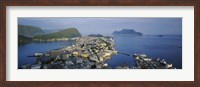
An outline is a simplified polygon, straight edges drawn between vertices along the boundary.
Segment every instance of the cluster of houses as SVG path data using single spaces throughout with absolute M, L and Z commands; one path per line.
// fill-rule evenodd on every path
M 117 52 L 114 48 L 115 44 L 113 39 L 112 37 L 98 36 L 93 35 L 91 36 L 87 36 L 76 38 L 76 42 L 74 45 L 66 47 L 62 47 L 62 48 L 56 50 L 52 50 L 48 52 L 36 53 L 33 55 L 37 57 L 35 64 L 31 65 L 24 65 L 20 67 L 23 69 L 109 69 L 111 68 L 105 61 L 109 59 L 115 54 L 119 53 L 121 52 Z M 131 67 L 125 64 L 120 65 L 115 67 L 117 69 L 175 69 L 172 64 L 168 64 L 163 58 L 162 60 L 158 58 L 154 59 L 147 57 L 147 55 L 145 54 L 134 54 L 133 57 L 136 63 L 136 67 L 134 66 Z
M 44 39 L 40 39 L 34 38 L 33 41 L 40 42 L 48 42 L 61 41 L 74 40 L 78 39 L 80 37 L 68 38 L 64 37 L 62 38 L 58 38 Z
M 161 60 L 160 58 L 152 59 L 153 58 L 148 58 L 146 54 L 134 54 L 134 56 L 137 68 L 142 69 L 175 69 L 172 64 L 173 63 L 168 64 L 164 59 Z
M 35 53 L 35 56 L 38 57 L 37 59 L 39 62 L 31 66 L 32 70 L 33 69 L 73 69 L 77 69 L 82 68 L 80 69 L 97 68 L 110 68 L 107 63 L 103 63 L 106 61 L 104 60 L 110 59 L 112 55 L 116 54 L 117 52 L 114 48 L 114 40 L 110 37 L 103 37 L 87 36 L 83 36 L 85 37 L 80 37 L 76 39 L 76 43 L 74 45 L 66 47 L 56 50 L 52 50 L 48 52 L 42 53 Z M 24 65 L 23 68 L 26 68 Z M 26 66 L 29 67 L 29 68 L 31 67 L 30 66 Z
M 118 52 L 114 49 L 114 40 L 112 38 L 104 37 L 87 36 L 80 38 L 76 40 L 76 44 L 73 46 L 71 47 L 75 49 L 71 52 L 73 52 L 72 54 L 76 56 L 78 56 L 84 58 L 88 58 L 92 61 L 98 62 L 102 62 L 107 59 L 111 58 L 112 55 Z

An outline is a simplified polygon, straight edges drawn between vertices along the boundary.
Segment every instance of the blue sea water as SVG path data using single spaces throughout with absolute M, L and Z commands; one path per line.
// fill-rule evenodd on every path
M 116 44 L 115 48 L 120 52 L 127 53 L 131 55 L 132 56 L 128 56 L 120 54 L 119 54 L 112 56 L 112 59 L 107 61 L 107 62 L 111 67 L 115 67 L 119 65 L 120 64 L 126 63 L 127 64 L 131 67 L 131 66 L 135 66 L 135 63 L 132 55 L 136 53 L 145 53 L 148 57 L 153 58 L 160 57 L 158 58 L 165 59 L 167 63 L 173 63 L 173 66 L 177 68 L 178 69 L 182 69 L 182 36 L 178 36 L 172 35 L 170 36 L 165 36 L 161 37 L 155 36 L 144 36 L 140 37 L 122 36 L 114 36 L 114 39 Z
M 22 66 L 23 65 L 30 64 L 34 64 L 36 60 L 36 58 L 34 57 L 26 57 L 28 56 L 32 56 L 36 53 L 34 52 L 44 52 L 49 51 L 54 49 L 58 49 L 62 47 L 60 46 L 70 46 L 75 42 L 73 41 L 60 41 L 56 42 L 50 42 L 34 43 L 35 42 L 19 46 L 18 49 L 18 67 Z
M 174 35 L 170 35 L 161 37 L 155 36 L 144 36 L 138 37 L 118 35 L 119 36 L 113 36 L 115 41 L 115 48 L 120 52 L 121 52 L 129 54 L 131 55 L 129 56 L 121 54 L 113 55 L 111 59 L 106 61 L 107 62 L 109 66 L 113 67 L 113 68 L 122 64 L 125 63 L 131 67 L 131 66 L 135 66 L 135 63 L 132 55 L 136 53 L 143 53 L 147 54 L 148 57 L 153 58 L 160 57 L 158 58 L 165 59 L 167 63 L 173 63 L 173 66 L 177 68 L 178 69 L 182 69 L 182 36 Z M 36 43 L 32 43 L 21 46 L 19 46 L 18 51 L 18 66 L 21 66 L 27 64 L 32 64 L 35 62 L 35 58 L 31 57 L 27 57 L 27 56 L 34 55 L 35 52 L 42 52 L 60 48 L 61 45 L 67 46 L 71 46 L 74 42 L 75 41 L 61 41 L 60 42 L 56 42 Z

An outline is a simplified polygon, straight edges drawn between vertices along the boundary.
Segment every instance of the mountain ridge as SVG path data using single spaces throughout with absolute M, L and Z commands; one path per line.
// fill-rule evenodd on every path
M 32 38 L 36 39 L 40 39 L 44 40 L 58 38 L 69 38 L 80 37 L 81 35 L 79 31 L 75 28 L 66 28 L 68 29 L 63 29 L 63 30 L 52 33 L 42 35 L 38 35 Z
M 18 24 L 18 35 L 19 35 L 31 38 L 37 35 L 40 35 L 45 34 L 43 30 L 39 27 L 27 25 L 22 25 Z

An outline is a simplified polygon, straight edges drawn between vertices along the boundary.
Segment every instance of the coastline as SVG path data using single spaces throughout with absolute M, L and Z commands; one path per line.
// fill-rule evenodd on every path
M 76 45 L 82 43 L 82 41 L 89 42 L 88 38 L 90 38 L 92 37 L 82 36 L 84 37 L 81 37 L 77 38 L 76 42 L 77 43 L 71 46 L 65 47 L 64 47 L 60 49 L 56 49 L 61 51 L 56 52 L 55 50 L 50 52 L 54 53 L 54 57 L 52 54 L 50 58 L 49 56 L 51 54 L 47 52 L 47 53 L 43 55 L 46 55 L 47 56 L 43 56 L 36 59 L 46 58 L 43 57 L 45 57 L 47 58 L 45 59 L 54 58 L 56 59 L 50 61 L 54 61 L 53 62 L 46 65 L 45 66 L 46 68 L 50 67 L 51 64 L 54 65 L 54 63 L 58 65 L 61 64 L 63 66 L 68 65 L 66 64 L 70 64 L 68 66 L 71 66 L 70 63 L 72 64 L 72 63 L 76 64 L 74 62 L 76 61 L 77 63 L 77 61 L 82 62 L 80 63 L 78 63 L 79 67 L 70 67 L 72 68 L 78 68 L 83 69 L 83 67 L 80 67 L 81 64 L 82 63 L 84 62 L 86 65 L 90 65 L 90 67 L 86 67 L 88 68 L 86 69 L 91 68 L 92 65 L 98 66 L 99 70 L 101 68 L 108 68 L 112 69 L 111 68 L 105 61 L 110 60 L 112 56 L 116 54 L 119 55 L 119 53 L 118 52 L 112 53 L 109 54 L 113 54 L 106 57 L 102 58 L 102 56 L 98 57 L 97 55 L 96 57 L 94 56 L 90 58 L 89 54 L 90 56 L 91 54 L 89 53 L 87 54 L 83 52 L 83 53 L 76 51 L 75 52 L 71 50 L 75 50 L 73 49 L 76 48 L 80 50 L 82 48 L 78 47 L 81 45 Z M 113 68 L 125 68 L 129 69 L 133 68 L 135 69 L 139 69 L 138 67 L 133 65 L 132 67 L 131 65 L 131 67 L 124 63 L 120 65 Z M 41 63 L 43 62 L 39 62 L 35 64 L 38 64 L 36 65 L 42 64 L 39 66 L 43 66 L 45 65 Z M 112 49 L 116 49 L 114 47 L 114 41 L 111 43 L 113 44 Z M 56 63 L 59 62 L 55 60 L 64 61 L 66 61 L 64 62 L 62 62 Z M 100 38 L 108 38 L 110 37 L 97 37 Z M 64 53 L 67 51 L 69 51 L 69 54 Z M 66 62 L 67 61 L 71 61 L 73 60 L 73 62 Z M 81 38 L 84 38 L 86 39 L 82 39 L 82 40 L 81 42 Z M 77 59 L 75 61 L 73 59 Z M 111 39 L 113 39 L 113 38 L 109 38 Z M 42 67 L 43 69 L 45 68 L 43 67 Z M 104 45 L 106 44 L 101 44 Z M 94 38 L 93 36 L 92 39 L 93 38 Z M 108 49 L 107 47 L 106 49 Z M 67 68 L 66 66 L 65 68 Z M 67 67 L 69 68 L 71 68 L 69 67 Z M 58 54 L 55 54 L 56 53 Z M 64 57 L 66 58 L 63 58 Z M 38 70 L 38 67 L 37 68 Z

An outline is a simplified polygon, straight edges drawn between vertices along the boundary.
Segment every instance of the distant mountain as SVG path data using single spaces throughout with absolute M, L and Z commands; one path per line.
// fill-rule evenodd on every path
M 38 35 L 33 38 L 35 39 L 40 39 L 44 40 L 58 38 L 67 38 L 80 37 L 81 35 L 77 29 L 75 28 L 67 28 L 69 29 L 64 29 L 60 31 L 48 34 L 42 35 Z
M 125 35 L 129 35 L 140 36 L 144 35 L 140 32 L 136 32 L 135 30 L 131 29 L 123 29 L 120 31 L 115 31 L 111 34 L 116 35 L 120 35 L 118 34 Z
M 37 35 L 41 35 L 44 34 L 44 33 L 41 28 L 35 26 L 23 25 L 18 25 L 18 35 L 21 35 L 27 37 L 33 37 Z

